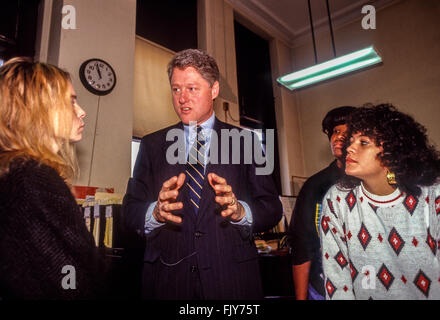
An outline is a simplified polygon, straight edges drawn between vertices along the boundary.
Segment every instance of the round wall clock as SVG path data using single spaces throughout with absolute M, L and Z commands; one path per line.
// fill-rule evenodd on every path
M 106 62 L 100 59 L 94 58 L 86 61 L 82 63 L 79 72 L 80 79 L 85 88 L 94 94 L 102 96 L 108 94 L 112 91 L 116 84 L 116 76 L 115 72 L 111 66 Z

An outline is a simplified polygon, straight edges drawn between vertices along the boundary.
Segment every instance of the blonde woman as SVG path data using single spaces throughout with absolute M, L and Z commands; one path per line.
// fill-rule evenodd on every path
M 0 268 L 0 299 L 59 299 L 92 298 L 97 297 L 100 285 L 98 265 L 99 260 L 96 255 L 93 240 L 86 228 L 68 182 L 74 177 L 77 171 L 77 166 L 71 142 L 79 141 L 82 137 L 85 113 L 83 109 L 78 105 L 75 92 L 68 73 L 54 66 L 29 60 L 25 58 L 14 58 L 5 63 L 0 69 Z

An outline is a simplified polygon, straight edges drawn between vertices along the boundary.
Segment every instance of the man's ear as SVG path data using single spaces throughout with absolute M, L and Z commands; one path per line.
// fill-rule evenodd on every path
M 219 82 L 217 81 L 215 81 L 212 86 L 211 88 L 212 98 L 213 100 L 217 98 L 219 94 L 219 88 L 220 90 Z

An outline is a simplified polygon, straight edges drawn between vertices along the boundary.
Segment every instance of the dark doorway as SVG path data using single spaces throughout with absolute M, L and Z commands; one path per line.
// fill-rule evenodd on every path
M 136 34 L 142 37 L 158 44 L 173 51 L 178 51 L 189 48 L 197 48 L 197 0 L 160 0 L 156 1 L 150 0 L 137 0 L 136 25 Z
M 282 195 L 280 174 L 276 123 L 270 60 L 270 51 L 268 41 L 262 38 L 236 21 L 234 22 L 236 53 L 238 89 L 240 116 L 240 124 L 251 129 L 263 129 L 263 134 L 266 129 L 275 129 L 274 167 L 273 177 L 277 187 L 278 193 Z M 263 145 L 266 139 L 263 135 Z
M 15 56 L 23 56 L 34 57 L 35 53 L 35 44 L 36 36 L 39 0 L 7 0 L 9 1 L 2 1 L 0 13 L 0 59 L 7 60 Z

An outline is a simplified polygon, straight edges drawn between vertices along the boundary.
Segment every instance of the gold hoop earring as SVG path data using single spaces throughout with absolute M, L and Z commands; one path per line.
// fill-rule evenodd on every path
M 387 178 L 387 180 L 388 184 L 392 185 L 396 185 L 397 184 L 396 180 L 395 173 L 388 171 L 386 176 Z

